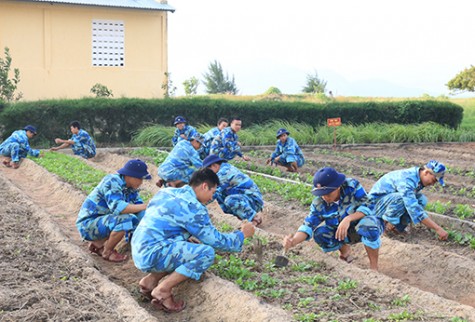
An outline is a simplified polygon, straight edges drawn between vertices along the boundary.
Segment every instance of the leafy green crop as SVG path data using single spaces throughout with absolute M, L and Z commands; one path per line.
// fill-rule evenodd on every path
M 43 167 L 50 172 L 57 175 L 67 182 L 73 185 L 86 193 L 90 193 L 97 185 L 107 173 L 96 169 L 88 165 L 80 159 L 61 153 L 45 152 L 43 158 L 32 158 L 32 160 Z

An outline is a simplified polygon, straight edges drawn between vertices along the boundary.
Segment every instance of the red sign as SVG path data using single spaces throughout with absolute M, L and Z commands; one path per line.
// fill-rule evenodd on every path
M 328 118 L 327 121 L 327 125 L 331 127 L 337 126 L 341 126 L 341 118 Z

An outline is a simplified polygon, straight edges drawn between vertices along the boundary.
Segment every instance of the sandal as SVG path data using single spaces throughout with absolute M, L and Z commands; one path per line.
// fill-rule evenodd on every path
M 339 258 L 344 261 L 348 263 L 348 264 L 352 262 L 353 262 L 354 258 L 352 255 L 348 255 L 345 257 L 341 255 L 340 254 Z
M 113 262 L 122 262 L 126 260 L 128 258 L 127 255 L 124 255 L 119 253 L 115 250 L 112 250 L 109 255 L 106 255 L 102 254 L 102 258 L 108 261 Z
M 174 300 L 173 295 L 170 294 L 167 298 L 159 299 L 153 298 L 151 302 L 153 306 L 155 306 L 157 309 L 165 311 L 167 313 L 176 313 L 180 312 L 186 307 L 186 303 L 182 300 L 180 300 L 176 302 Z M 163 302 L 171 297 L 173 303 L 173 307 L 169 307 L 165 306 Z
M 152 290 L 149 290 L 142 286 L 140 286 L 140 293 L 149 300 L 153 300 L 153 298 L 151 294 L 152 292 Z
M 2 164 L 7 167 L 11 167 L 10 162 L 6 160 L 4 160 L 3 159 Z
M 96 247 L 93 243 L 90 243 L 88 248 L 91 253 L 94 253 L 98 255 L 98 256 L 102 256 L 102 253 L 104 249 L 104 246 L 100 247 L 101 248 Z

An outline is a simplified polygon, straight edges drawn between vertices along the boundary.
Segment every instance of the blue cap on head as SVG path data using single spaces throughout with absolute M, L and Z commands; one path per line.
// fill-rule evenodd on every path
M 190 139 L 191 140 L 195 140 L 201 143 L 202 145 L 204 141 L 204 137 L 203 135 L 199 133 L 195 133 Z
M 435 160 L 430 160 L 425 166 L 425 168 L 431 170 L 432 172 L 438 180 L 441 185 L 445 187 L 445 183 L 443 179 L 445 174 L 446 169 L 445 165 Z
M 177 116 L 174 121 L 174 125 L 182 123 L 186 123 L 186 119 L 182 116 Z
M 35 127 L 32 125 L 28 125 L 24 127 L 23 130 L 33 132 L 31 133 L 37 134 L 37 130 L 36 127 Z
M 227 162 L 227 160 L 223 159 L 216 155 L 208 155 L 203 161 L 203 167 L 205 168 L 210 166 L 213 164 L 220 162 Z
M 342 185 L 346 178 L 344 174 L 338 172 L 334 169 L 330 167 L 325 167 L 320 169 L 316 172 L 314 176 L 313 183 L 314 188 L 312 190 L 312 194 L 316 196 L 323 196 L 328 194 L 339 188 Z
M 285 128 L 281 128 L 277 131 L 276 138 L 279 138 L 282 134 L 286 134 L 288 135 L 290 134 Z
M 136 160 L 129 160 L 122 168 L 117 171 L 119 174 L 136 178 L 141 179 L 151 179 L 151 175 L 148 172 L 146 163 L 138 159 L 134 159 Z

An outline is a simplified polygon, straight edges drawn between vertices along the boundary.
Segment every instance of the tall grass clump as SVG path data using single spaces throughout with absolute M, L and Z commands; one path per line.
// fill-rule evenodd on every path
M 146 127 L 136 132 L 132 137 L 132 144 L 139 146 L 145 146 L 149 147 L 158 146 L 168 147 L 172 146 L 172 138 L 174 134 L 175 127 L 170 127 L 158 125 Z
M 431 122 L 415 125 L 388 124 L 378 123 L 371 123 L 360 125 L 345 124 L 336 128 L 337 144 L 387 143 L 412 143 L 459 142 L 468 142 L 475 141 L 475 131 L 467 130 L 457 130 Z M 333 144 L 333 127 L 323 126 L 314 128 L 310 125 L 296 122 L 292 123 L 284 121 L 273 120 L 262 124 L 245 127 L 238 133 L 240 142 L 244 145 L 275 145 L 277 140 L 275 136 L 278 128 L 286 128 L 299 145 Z M 175 127 L 153 126 L 145 128 L 138 132 L 133 137 L 132 143 L 141 146 L 161 146 L 166 147 L 170 146 Z M 204 133 L 212 127 L 207 123 L 196 127 L 200 133 Z
M 276 133 L 279 128 L 284 128 L 288 130 L 291 136 L 299 142 L 307 142 L 303 144 L 317 144 L 316 133 L 314 128 L 310 125 L 296 122 L 295 123 L 291 123 L 284 121 L 274 120 L 258 125 L 252 125 L 251 127 L 242 129 L 238 134 L 241 142 L 246 145 L 273 145 L 277 142 Z

